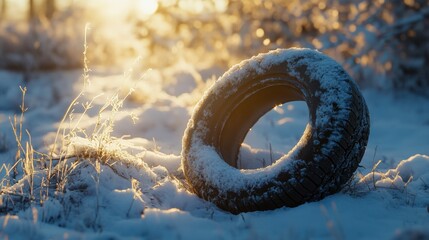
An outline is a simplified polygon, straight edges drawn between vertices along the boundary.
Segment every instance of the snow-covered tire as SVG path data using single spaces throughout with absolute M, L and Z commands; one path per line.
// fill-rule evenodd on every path
M 327 56 L 315 50 L 295 49 L 280 49 L 256 56 L 233 67 L 220 78 L 206 93 L 197 105 L 189 122 L 182 143 L 182 164 L 185 176 L 189 184 L 189 188 L 199 196 L 214 203 L 219 207 L 233 213 L 273 209 L 285 206 L 294 207 L 309 201 L 315 201 L 338 191 L 350 178 L 356 169 L 365 151 L 369 134 L 369 116 L 366 104 L 356 84 L 340 65 Z M 309 110 L 309 122 L 300 140 L 292 150 L 268 167 L 250 170 L 236 169 L 236 162 L 238 151 L 250 127 L 254 125 L 258 119 L 275 106 L 283 103 L 297 100 L 306 102 Z

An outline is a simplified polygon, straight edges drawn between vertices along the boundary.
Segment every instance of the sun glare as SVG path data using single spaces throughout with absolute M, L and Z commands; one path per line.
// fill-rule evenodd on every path
M 158 1 L 156 0 L 139 0 L 138 3 L 138 12 L 143 15 L 148 16 L 153 14 L 157 11 L 158 7 Z

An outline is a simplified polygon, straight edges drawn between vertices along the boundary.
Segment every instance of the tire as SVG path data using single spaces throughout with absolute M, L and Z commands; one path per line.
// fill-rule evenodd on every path
M 220 78 L 205 94 L 195 108 L 182 140 L 182 166 L 190 189 L 200 197 L 214 203 L 220 208 L 236 214 L 242 212 L 273 209 L 285 206 L 294 207 L 310 201 L 316 201 L 336 192 L 350 179 L 362 158 L 366 148 L 369 134 L 369 113 L 365 102 L 356 84 L 340 65 L 330 58 L 315 50 L 295 49 L 280 49 L 256 56 L 233 67 Z M 309 122 L 300 140 L 293 149 L 271 165 L 263 168 L 249 170 L 237 169 L 237 156 L 241 145 L 248 131 L 261 117 L 275 106 L 289 101 L 306 101 L 309 111 Z

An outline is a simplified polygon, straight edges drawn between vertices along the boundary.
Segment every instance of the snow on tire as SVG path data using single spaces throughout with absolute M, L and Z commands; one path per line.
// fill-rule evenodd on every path
M 338 191 L 350 178 L 356 169 L 365 151 L 369 134 L 369 116 L 366 104 L 356 84 L 340 65 L 326 55 L 314 50 L 292 48 L 294 49 L 280 49 L 256 56 L 233 67 L 222 76 L 205 94 L 195 108 L 184 135 L 182 145 L 182 166 L 191 190 L 201 197 L 214 203 L 219 207 L 233 213 L 273 209 L 285 206 L 294 207 L 309 201 L 315 201 Z M 237 154 L 248 130 L 256 123 L 258 119 L 275 106 L 289 101 L 306 101 L 309 111 L 309 122 L 300 140 L 293 149 L 268 167 L 256 169 L 237 169 Z

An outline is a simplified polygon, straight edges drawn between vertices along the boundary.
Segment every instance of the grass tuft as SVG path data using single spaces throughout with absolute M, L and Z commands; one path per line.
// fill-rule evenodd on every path
M 96 192 L 96 213 L 93 220 L 92 227 L 95 231 L 101 230 L 99 211 L 101 207 L 99 187 L 102 165 L 106 165 L 119 175 L 129 180 L 136 199 L 142 194 L 137 180 L 123 171 L 120 167 L 135 165 L 142 167 L 147 167 L 134 157 L 126 155 L 121 148 L 121 140 L 112 136 L 117 116 L 125 101 L 133 92 L 132 88 L 126 92 L 119 90 L 112 96 L 108 98 L 104 105 L 98 108 L 96 124 L 90 131 L 80 127 L 81 123 L 89 110 L 93 109 L 95 100 L 103 94 L 99 94 L 87 102 L 84 98 L 91 86 L 88 54 L 89 48 L 87 40 L 90 28 L 88 23 L 85 28 L 85 35 L 83 55 L 83 88 L 70 103 L 60 121 L 54 140 L 47 153 L 37 152 L 33 146 L 30 132 L 24 129 L 25 113 L 28 109 L 25 104 L 26 88 L 20 87 L 22 95 L 22 102 L 20 106 L 21 114 L 9 119 L 14 135 L 17 147 L 14 163 L 10 166 L 3 164 L 0 168 L 0 172 L 4 172 L 4 177 L 0 182 L 0 212 L 10 213 L 31 207 L 35 212 L 34 203 L 43 206 L 46 201 L 52 198 L 64 203 L 64 199 L 70 175 L 84 162 L 90 162 L 96 173 L 92 176 Z M 124 155 L 129 160 L 122 163 L 116 164 Z M 132 68 L 123 75 L 127 78 L 132 76 Z M 137 120 L 136 115 L 131 115 L 133 122 Z M 76 108 L 82 109 L 80 113 L 76 114 Z M 24 141 L 24 136 L 28 140 Z M 66 210 L 67 206 L 63 206 Z

